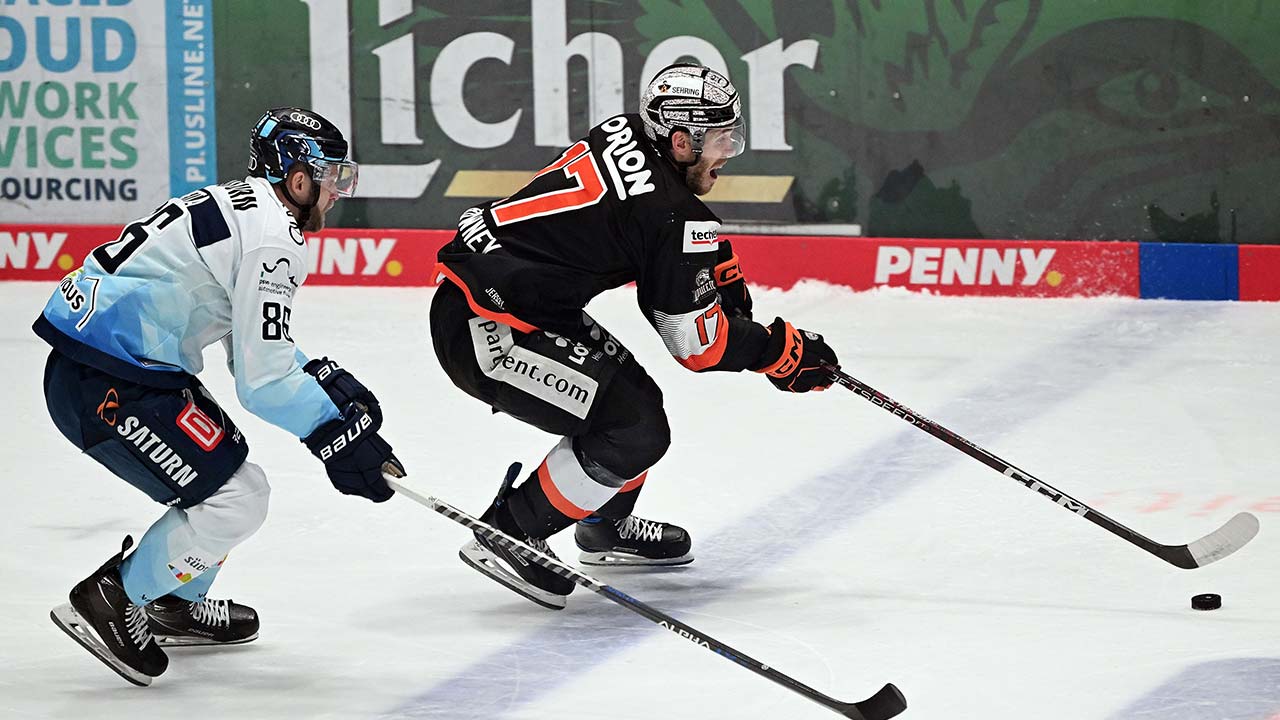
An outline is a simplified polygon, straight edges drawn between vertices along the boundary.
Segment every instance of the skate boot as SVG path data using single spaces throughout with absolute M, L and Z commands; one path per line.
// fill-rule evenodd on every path
M 567 598 L 575 586 L 572 581 L 528 560 L 522 555 L 476 533 L 476 539 L 463 546 L 459 553 L 460 558 L 468 565 L 541 606 L 551 609 L 564 609 Z M 522 531 L 504 505 L 507 497 L 512 493 L 514 480 L 520 473 L 520 463 L 514 463 L 509 469 L 499 493 L 494 502 L 479 519 L 514 538 L 553 558 L 558 559 L 544 539 L 531 537 Z
M 655 566 L 684 565 L 693 561 L 690 537 L 684 529 L 672 524 L 648 520 L 632 515 L 620 520 L 612 520 L 594 515 L 577 523 L 574 538 L 581 552 L 580 561 L 583 565 L 602 566 L 615 566 L 632 565 Z
M 133 603 L 125 593 L 119 569 L 124 553 L 133 544 L 132 537 L 126 537 L 121 552 L 110 559 L 99 569 L 72 589 L 69 596 L 70 602 L 54 608 L 49 616 L 62 630 L 128 681 L 140 686 L 147 686 L 167 669 L 168 657 L 155 641 L 149 628 L 145 609 Z
M 197 602 L 190 601 L 174 595 L 166 595 L 151 603 L 146 609 L 150 622 L 150 627 L 158 643 L 164 646 L 230 645 L 250 642 L 258 637 L 259 621 L 257 614 L 252 608 L 229 600 L 217 600 L 207 599 Z

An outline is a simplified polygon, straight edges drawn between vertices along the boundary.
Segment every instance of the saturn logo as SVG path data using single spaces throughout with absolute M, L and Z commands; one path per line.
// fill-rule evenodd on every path
M 102 402 L 97 409 L 97 416 L 113 428 L 116 424 L 116 411 L 119 407 L 119 401 L 117 392 L 114 388 L 110 388 L 106 394 Z

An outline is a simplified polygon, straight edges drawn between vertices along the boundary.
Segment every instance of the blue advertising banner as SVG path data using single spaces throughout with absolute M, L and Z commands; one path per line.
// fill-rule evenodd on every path
M 214 96 L 214 53 L 211 22 L 212 0 L 166 0 L 165 30 L 168 93 L 169 195 L 177 196 L 216 182 L 217 153 L 216 148 L 216 112 Z

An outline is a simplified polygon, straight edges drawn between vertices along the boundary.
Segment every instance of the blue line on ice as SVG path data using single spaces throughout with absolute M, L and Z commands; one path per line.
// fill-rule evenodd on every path
M 1152 689 L 1126 708 L 1112 716 L 1109 720 L 1201 720 L 1212 717 L 1216 720 L 1262 720 L 1276 717 L 1280 712 L 1280 658 L 1232 658 L 1197 664 L 1186 668 L 1160 686 Z

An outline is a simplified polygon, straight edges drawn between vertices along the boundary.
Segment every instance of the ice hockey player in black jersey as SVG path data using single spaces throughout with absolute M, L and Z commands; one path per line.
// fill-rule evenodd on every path
M 308 266 L 304 232 L 323 229 L 325 215 L 339 197 L 354 193 L 358 168 L 347 157 L 348 144 L 334 124 L 307 109 L 285 107 L 265 112 L 251 133 L 249 177 L 208 186 L 165 202 L 149 217 L 125 226 L 119 239 L 99 247 L 55 289 L 33 329 L 53 346 L 44 373 L 44 392 L 54 425 L 73 445 L 166 508 L 129 555 L 132 539 L 126 536 L 122 550 L 71 590 L 69 602 L 53 609 L 52 621 L 129 682 L 146 686 L 169 666 L 163 645 L 216 645 L 249 642 L 258 636 L 259 619 L 252 607 L 206 596 L 229 551 L 253 534 L 265 520 L 270 490 L 263 468 L 248 460 L 247 440 L 196 376 L 203 370 L 203 348 L 222 341 L 243 407 L 300 438 L 324 464 L 332 484 L 341 492 L 383 502 L 393 494 L 380 473 L 384 462 L 398 463 L 378 433 L 383 418 L 376 398 L 348 372 L 326 358 L 308 359 L 295 345 L 289 329 L 295 291 L 306 281 Z
M 690 534 L 673 524 L 640 518 L 632 513 L 647 472 L 664 454 L 671 439 L 660 390 L 624 345 L 582 310 L 594 295 L 635 281 L 641 310 L 679 363 L 694 372 L 755 370 L 784 392 L 823 390 L 833 382 L 820 363 L 836 364 L 836 355 L 818 334 L 801 331 L 779 318 L 765 326 L 752 320 L 752 302 L 731 245 L 718 237 L 719 220 L 698 197 L 711 191 L 725 162 L 744 151 L 745 137 L 738 93 L 725 75 L 700 65 L 675 64 L 656 74 L 641 97 L 639 114 L 618 115 L 598 124 L 511 197 L 466 209 L 454 239 L 439 251 L 437 269 L 444 279 L 433 300 L 430 317 L 434 349 L 443 368 L 458 387 L 496 409 L 562 438 L 521 485 L 514 486 L 515 466 L 482 519 L 547 552 L 546 538 L 576 523 L 575 538 L 585 564 L 675 565 L 692 561 Z M 462 560 L 539 604 L 560 609 L 573 583 L 479 538 L 461 549 Z

